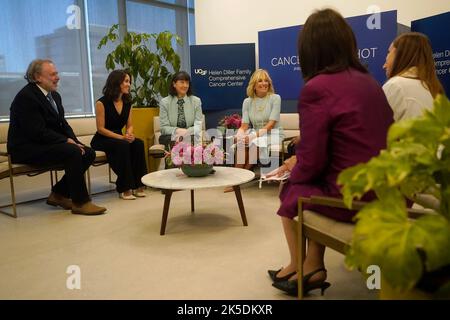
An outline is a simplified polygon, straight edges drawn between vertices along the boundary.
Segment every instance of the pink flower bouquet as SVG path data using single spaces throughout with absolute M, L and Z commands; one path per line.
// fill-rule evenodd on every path
M 219 121 L 219 126 L 222 126 L 228 129 L 239 129 L 241 125 L 242 120 L 240 115 L 238 114 L 233 114 L 229 116 L 226 116 Z
M 205 165 L 223 164 L 224 157 L 224 153 L 217 145 L 211 144 L 204 146 L 200 145 L 194 146 L 186 143 L 180 142 L 175 145 L 172 149 L 170 155 L 172 163 L 176 166 L 189 165 L 193 166 L 196 165 Z

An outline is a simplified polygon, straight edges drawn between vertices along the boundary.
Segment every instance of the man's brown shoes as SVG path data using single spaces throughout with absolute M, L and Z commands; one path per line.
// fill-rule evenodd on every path
M 106 210 L 106 208 L 105 207 L 101 207 L 94 204 L 90 201 L 87 202 L 79 206 L 74 204 L 73 203 L 72 210 L 73 215 L 74 214 L 87 215 L 99 215 L 103 214 Z
M 98 215 L 103 214 L 106 210 L 106 208 L 98 206 L 89 201 L 83 204 L 79 205 L 74 204 L 71 199 L 65 197 L 56 193 L 52 192 L 51 193 L 48 198 L 46 203 L 53 206 L 59 206 L 67 210 L 71 209 L 73 214 L 88 215 Z
M 49 205 L 55 206 L 59 206 L 67 210 L 73 209 L 72 208 L 73 205 L 71 199 L 65 197 L 56 193 L 52 192 L 51 193 L 46 202 Z

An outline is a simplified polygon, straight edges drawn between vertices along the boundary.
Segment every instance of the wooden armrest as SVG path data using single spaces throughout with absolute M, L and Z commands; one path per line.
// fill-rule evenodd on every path
M 7 150 L 7 148 L 5 144 L 4 146 L 0 147 L 0 156 L 6 156 L 6 158 L 9 154 Z
M 321 205 L 338 208 L 343 208 L 348 209 L 341 198 L 337 198 L 320 196 L 311 196 L 310 198 L 302 197 L 298 197 L 302 202 L 307 203 Z M 430 211 L 418 209 L 407 208 L 408 216 L 411 218 L 417 218 L 423 215 L 432 214 Z M 353 201 L 350 210 L 360 210 L 370 202 L 358 201 Z
M 0 155 L 3 156 L 8 156 L 8 153 L 6 144 L 2 144 L 2 146 L 0 146 Z
M 286 152 L 285 147 L 285 142 L 290 141 L 291 141 L 295 138 L 297 137 L 295 136 L 291 137 L 288 137 L 283 139 L 281 143 L 281 146 L 282 150 L 281 148 L 282 153 L 286 153 L 285 150 Z
M 153 145 L 149 147 L 149 151 L 158 151 L 165 152 L 165 146 L 161 144 L 157 144 Z
M 302 197 L 298 198 L 303 201 L 301 202 L 307 203 L 328 206 L 338 208 L 343 208 L 348 209 L 345 205 L 343 201 L 343 199 L 339 198 L 320 196 L 311 196 L 310 198 Z M 357 201 L 353 201 L 352 204 L 351 210 L 359 210 L 363 208 L 366 204 L 369 204 L 367 202 Z
M 283 139 L 282 141 L 283 143 L 287 141 L 291 141 L 295 138 L 297 137 L 295 136 L 291 137 L 288 137 Z

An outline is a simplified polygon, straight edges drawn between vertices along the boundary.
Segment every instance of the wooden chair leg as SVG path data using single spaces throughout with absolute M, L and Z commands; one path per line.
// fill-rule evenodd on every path
M 112 182 L 111 168 L 108 162 L 108 169 L 109 179 L 109 183 L 113 184 L 114 182 L 113 180 Z
M 8 166 L 10 185 L 11 201 L 11 205 L 5 205 L 0 207 L 2 208 L 12 206 L 13 213 L 12 214 L 6 211 L 0 210 L 0 213 L 2 213 L 11 217 L 16 218 L 17 218 L 17 214 L 16 201 L 14 185 L 14 180 L 13 182 L 14 176 L 11 160 L 9 154 L 8 156 Z
M 303 214 L 302 203 L 300 199 L 298 202 L 298 222 L 297 226 L 298 230 L 297 235 L 297 241 L 299 253 L 298 254 L 297 268 L 298 280 L 297 278 L 298 284 L 298 299 L 303 299 L 303 263 L 305 256 L 305 239 L 303 233 Z
M 85 177 L 87 186 L 88 193 L 90 197 L 92 193 L 91 190 L 91 184 L 90 169 L 88 168 L 85 173 Z
M 50 170 L 50 177 L 51 187 L 52 189 L 54 185 L 53 172 L 54 171 Z
M 50 170 L 50 176 L 51 188 L 55 187 L 54 186 L 58 181 L 58 175 L 57 170 Z
M 15 193 L 14 185 L 13 176 L 14 175 L 10 174 L 10 183 L 11 197 L 13 213 L 13 214 L 9 216 L 11 216 L 15 218 L 17 218 L 16 200 Z

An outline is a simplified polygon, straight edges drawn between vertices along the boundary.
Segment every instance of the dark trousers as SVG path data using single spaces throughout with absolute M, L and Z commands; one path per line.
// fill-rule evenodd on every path
M 103 151 L 106 153 L 108 161 L 112 169 L 117 174 L 116 186 L 116 190 L 121 193 L 131 189 L 136 189 L 145 185 L 141 181 L 142 176 L 147 175 L 147 168 L 145 160 L 144 145 L 143 141 L 137 138 L 131 143 L 125 140 L 120 140 L 103 136 L 96 134 L 92 140 L 91 145 L 95 150 Z
M 19 162 L 32 165 L 57 165 L 62 164 L 66 174 L 53 186 L 52 191 L 58 194 L 71 199 L 76 204 L 83 204 L 90 200 L 84 177 L 85 172 L 93 162 L 95 159 L 95 151 L 89 147 L 85 147 L 85 153 L 82 155 L 80 148 L 74 144 L 66 143 L 58 143 L 60 144 L 48 145 L 43 145 L 40 154 Z

